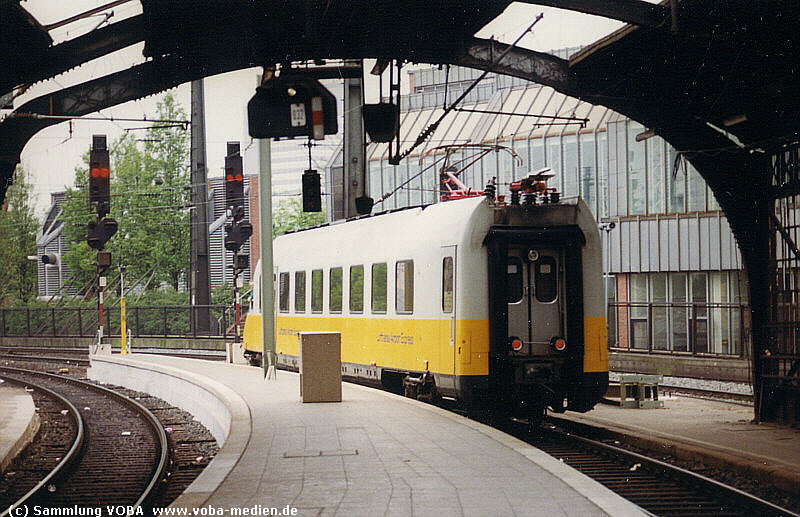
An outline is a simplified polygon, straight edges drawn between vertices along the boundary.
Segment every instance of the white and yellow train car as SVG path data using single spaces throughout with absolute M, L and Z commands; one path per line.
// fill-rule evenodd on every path
M 587 206 L 577 198 L 539 205 L 497 205 L 484 197 L 456 200 L 357 219 L 280 236 L 274 243 L 276 322 L 275 348 L 279 366 L 297 368 L 299 331 L 332 331 L 341 333 L 343 376 L 388 387 L 419 398 L 449 398 L 467 406 L 503 408 L 515 413 L 538 411 L 547 405 L 556 410 L 588 411 L 605 392 L 608 378 L 600 240 L 597 226 Z M 246 320 L 244 335 L 246 355 L 259 362 L 262 348 L 259 289 L 254 290 L 254 305 Z

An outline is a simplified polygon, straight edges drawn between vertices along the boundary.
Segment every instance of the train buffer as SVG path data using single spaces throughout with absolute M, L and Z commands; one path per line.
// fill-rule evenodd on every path
M 641 409 L 662 408 L 664 405 L 663 401 L 658 399 L 658 385 L 662 379 L 662 375 L 622 374 L 619 379 L 620 399 L 620 407 L 625 408 L 637 408 Z

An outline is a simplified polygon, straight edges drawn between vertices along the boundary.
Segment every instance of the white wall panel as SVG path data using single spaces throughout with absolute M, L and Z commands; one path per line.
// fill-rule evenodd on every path
M 680 217 L 671 215 L 662 217 L 638 217 L 619 221 L 616 228 L 609 233 L 612 273 L 647 272 L 706 271 L 741 269 L 741 260 L 735 240 L 732 235 L 726 219 L 720 214 L 711 213 L 702 215 L 694 214 L 687 217 Z
M 661 271 L 662 267 L 660 262 L 659 237 L 659 229 L 660 227 L 658 219 L 650 219 L 646 221 L 647 225 L 646 233 L 649 245 L 649 263 L 650 271 Z

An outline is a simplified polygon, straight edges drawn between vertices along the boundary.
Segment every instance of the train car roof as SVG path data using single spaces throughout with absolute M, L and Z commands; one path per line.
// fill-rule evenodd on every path
M 299 265 L 306 262 L 303 255 L 314 254 L 319 261 L 319 252 L 328 255 L 327 259 L 334 260 L 334 256 L 352 256 L 355 245 L 359 247 L 358 256 L 366 261 L 391 254 L 399 259 L 404 252 L 409 254 L 423 243 L 427 246 L 459 244 L 469 237 L 464 234 L 474 229 L 474 224 L 470 224 L 471 219 L 477 217 L 484 228 L 491 224 L 491 217 L 485 217 L 493 210 L 488 200 L 482 197 L 458 200 L 378 214 L 312 228 L 279 236 L 276 240 L 276 257 L 291 257 Z M 485 233 L 477 240 L 482 240 Z

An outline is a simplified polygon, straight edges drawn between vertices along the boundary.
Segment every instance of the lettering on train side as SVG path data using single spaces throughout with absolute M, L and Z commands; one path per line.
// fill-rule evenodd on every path
M 399 344 L 414 344 L 414 336 L 408 335 L 404 333 L 396 334 L 388 334 L 380 333 L 375 341 L 382 343 Z
M 278 330 L 278 334 L 282 336 L 295 336 L 301 332 L 302 331 L 298 329 L 286 328 L 279 328 Z

